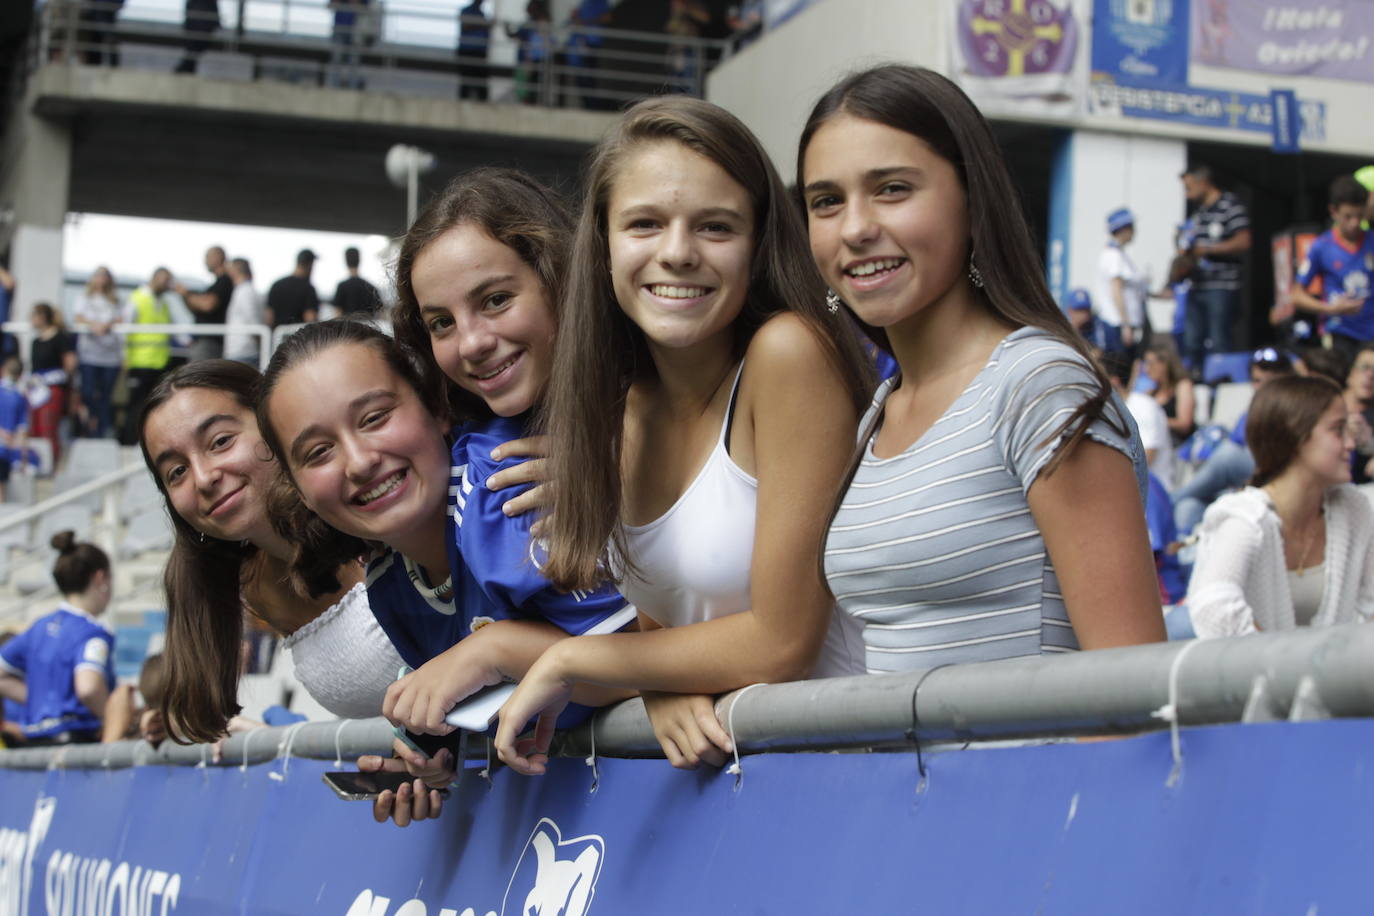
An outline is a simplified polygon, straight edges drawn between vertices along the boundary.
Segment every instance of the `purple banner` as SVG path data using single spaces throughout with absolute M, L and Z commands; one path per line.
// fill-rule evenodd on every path
M 1192 4 L 1192 61 L 1197 64 L 1293 76 L 1297 75 L 1370 82 L 1374 82 L 1374 2 L 1367 0 L 1199 0 Z

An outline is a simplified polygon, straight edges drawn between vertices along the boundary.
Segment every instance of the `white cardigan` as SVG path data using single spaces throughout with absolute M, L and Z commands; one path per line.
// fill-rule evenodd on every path
M 1287 577 L 1280 520 L 1266 491 L 1249 486 L 1241 491 L 1222 496 L 1207 510 L 1202 524 L 1196 562 L 1186 600 L 1195 631 L 1200 638 L 1294 629 L 1297 625 Z M 1374 509 L 1367 498 L 1352 485 L 1344 484 L 1328 489 L 1324 501 L 1326 528 L 1323 596 L 1312 627 L 1367 620 L 1374 611 Z

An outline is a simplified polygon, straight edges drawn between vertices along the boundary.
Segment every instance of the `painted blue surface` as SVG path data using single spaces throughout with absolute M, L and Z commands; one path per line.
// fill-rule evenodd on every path
M 27 886 L 28 913 L 61 912 L 65 861 L 76 879 L 108 860 L 107 877 L 120 871 L 155 913 L 317 913 L 364 916 L 472 914 L 929 913 L 1361 913 L 1367 911 L 1369 863 L 1374 860 L 1373 720 L 1297 724 L 1281 723 L 1184 730 L 1182 779 L 1171 789 L 1168 734 L 1105 742 L 928 753 L 928 781 L 920 789 L 915 754 L 792 754 L 745 758 L 742 788 L 726 772 L 675 772 L 662 761 L 600 760 L 600 788 L 590 794 L 591 770 L 580 760 L 558 760 L 543 780 L 496 772 L 493 787 L 472 778 L 449 800 L 441 820 L 401 830 L 372 823 L 367 803 L 337 801 L 318 777 L 331 764 L 300 759 L 268 766 L 0 773 L 0 910 L 14 913 Z M 25 837 L 39 796 L 51 822 Z M 97 913 L 124 912 L 116 893 Z
M 1300 151 L 1300 138 L 1301 114 L 1295 90 L 1271 90 L 1270 96 L 1273 113 L 1271 151 L 1278 153 L 1295 153 Z
M 1091 63 L 1093 72 L 1106 74 L 1118 83 L 1138 85 L 1186 85 L 1188 77 L 1189 0 L 1094 0 Z
M 1117 113 L 1125 117 L 1172 121 L 1208 127 L 1273 134 L 1273 104 L 1269 95 L 1195 87 L 1149 87 L 1125 85 L 1106 79 L 1094 79 L 1089 86 L 1089 107 L 1092 112 Z M 1314 99 L 1299 99 L 1298 103 L 1300 127 L 1298 135 L 1304 142 L 1325 140 L 1325 103 Z
M 1071 220 L 1073 180 L 1073 168 L 1072 161 L 1074 134 L 1065 132 L 1059 139 L 1051 164 L 1049 214 L 1048 247 L 1046 260 L 1048 267 L 1048 282 L 1055 301 L 1065 308 L 1069 292 Z

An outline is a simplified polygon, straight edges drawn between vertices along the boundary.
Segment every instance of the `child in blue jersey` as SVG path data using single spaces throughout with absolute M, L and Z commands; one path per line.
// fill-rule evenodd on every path
M 528 520 L 501 512 L 503 498 L 464 476 L 467 466 L 491 469 L 465 452 L 478 441 L 485 452 L 509 436 L 481 439 L 460 428 L 455 453 L 446 439 L 437 390 L 404 347 L 369 326 L 353 321 L 332 321 L 303 328 L 280 346 L 265 374 L 258 411 L 264 437 L 317 522 L 332 528 L 333 545 L 303 525 L 298 536 L 311 562 L 327 562 L 372 547 L 367 576 L 369 603 L 404 660 L 419 668 L 388 691 L 383 713 L 411 730 L 442 734 L 452 730 L 443 719 L 454 704 L 482 687 L 520 676 L 547 646 L 571 633 L 614 631 L 633 617 L 613 590 L 571 595 L 558 592 L 541 576 L 529 550 Z
M 29 406 L 26 398 L 17 385 L 22 372 L 22 365 L 16 357 L 7 357 L 4 362 L 2 377 L 0 377 L 0 501 L 5 498 L 9 476 L 15 466 L 23 470 Z
M 1314 241 L 1298 271 L 1292 289 L 1293 305 L 1327 316 L 1326 328 L 1331 333 L 1334 347 L 1351 356 L 1363 342 L 1374 340 L 1374 301 L 1371 297 L 1371 279 L 1374 275 L 1374 235 L 1360 226 L 1370 193 L 1351 176 L 1340 176 L 1330 186 L 1329 211 L 1334 225 Z
M 22 730 L 28 745 L 99 742 L 105 708 L 115 681 L 113 662 L 113 635 L 98 619 L 108 606 L 111 595 L 111 567 L 106 553 L 90 543 L 77 543 L 71 530 L 54 535 L 51 545 L 60 553 L 53 574 L 64 601 L 56 611 L 39 619 L 23 633 L 0 647 L 0 695 L 24 706 Z

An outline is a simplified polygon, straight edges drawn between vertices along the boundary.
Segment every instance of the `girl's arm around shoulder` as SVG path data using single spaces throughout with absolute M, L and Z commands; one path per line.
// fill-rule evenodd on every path
M 1075 636 L 1083 650 L 1161 641 L 1166 638 L 1155 566 L 1132 462 L 1121 451 L 1084 437 L 1051 473 L 1042 473 L 1028 489 L 1027 502 L 1043 538 L 1058 579 Z

